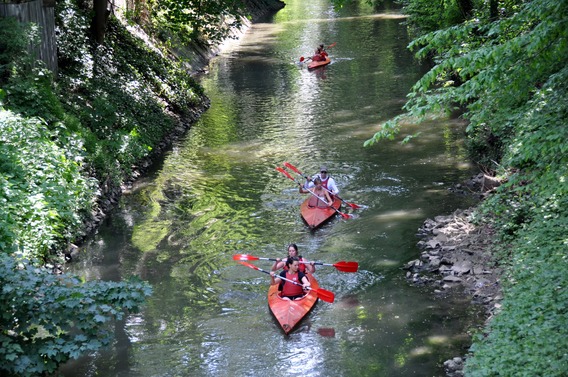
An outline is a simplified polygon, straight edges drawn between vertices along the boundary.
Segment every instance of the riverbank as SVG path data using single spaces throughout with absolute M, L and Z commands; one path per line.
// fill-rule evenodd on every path
M 459 291 L 470 298 L 472 305 L 482 305 L 486 316 L 484 319 L 486 324 L 500 308 L 502 299 L 501 282 L 503 271 L 496 263 L 492 254 L 495 233 L 491 226 L 475 224 L 473 216 L 476 208 L 459 209 L 448 215 L 441 215 L 431 219 L 426 219 L 416 235 L 421 239 L 417 244 L 421 252 L 420 257 L 407 263 L 403 268 L 406 272 L 406 278 L 409 283 L 418 286 L 426 286 L 432 289 L 433 294 L 443 299 L 449 297 L 451 292 Z M 491 178 L 480 173 L 463 184 L 458 185 L 452 190 L 463 193 L 468 192 L 478 196 L 483 200 L 493 188 L 496 182 L 487 183 Z M 457 356 L 443 363 L 448 377 L 462 376 L 466 356 Z
M 151 167 L 170 149 L 174 143 L 184 137 L 191 127 L 210 106 L 210 99 L 205 94 L 200 97 L 199 103 L 191 108 L 183 110 L 183 114 L 170 110 L 176 107 L 166 102 L 165 104 L 168 114 L 174 121 L 176 125 L 158 144 L 151 146 L 152 151 L 149 155 L 133 164 L 130 171 L 126 175 L 120 184 L 109 182 L 101 182 L 99 186 L 100 195 L 97 199 L 90 217 L 85 219 L 83 229 L 67 247 L 64 252 L 66 261 L 73 259 L 79 251 L 79 246 L 91 235 L 95 232 L 101 223 L 116 207 L 122 194 L 128 191 L 136 180 L 148 172 Z M 179 58 L 183 58 L 185 68 L 190 76 L 194 77 L 207 72 L 207 67 L 211 59 L 215 57 L 223 48 L 223 43 L 207 46 L 203 43 L 197 42 L 183 48 L 176 48 L 172 53 Z M 230 38 L 240 38 L 252 24 L 282 9 L 285 5 L 281 0 L 247 0 L 245 3 L 251 19 L 242 19 L 242 28 L 233 31 Z M 130 32 L 146 43 L 151 44 L 151 38 L 138 28 L 129 28 Z M 56 271 L 61 272 L 60 266 L 56 266 Z M 149 46 L 155 49 L 155 46 Z

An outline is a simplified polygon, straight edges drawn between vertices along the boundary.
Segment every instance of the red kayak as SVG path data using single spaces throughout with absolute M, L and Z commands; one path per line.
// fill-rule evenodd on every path
M 313 61 L 308 64 L 308 69 L 313 69 L 324 66 L 330 63 L 331 61 L 329 57 L 327 55 L 324 61 Z
M 320 226 L 330 219 L 336 214 L 339 209 L 341 205 L 341 201 L 339 198 L 335 197 L 333 205 L 333 208 L 329 207 L 315 207 L 309 206 L 310 198 L 309 196 L 301 205 L 300 209 L 302 218 L 307 224 L 311 229 L 315 229 Z
M 278 294 L 278 284 L 271 285 L 268 292 L 268 304 L 271 311 L 286 334 L 288 334 L 310 311 L 314 306 L 318 299 L 318 295 L 314 290 L 319 288 L 318 282 L 312 274 L 307 274 L 312 289 L 302 298 L 295 300 L 290 300 L 282 299 Z

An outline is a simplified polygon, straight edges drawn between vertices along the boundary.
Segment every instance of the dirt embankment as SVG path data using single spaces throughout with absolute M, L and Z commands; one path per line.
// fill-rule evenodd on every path
M 492 255 L 492 245 L 494 241 L 494 232 L 491 227 L 484 225 L 477 225 L 472 222 L 472 215 L 474 208 L 463 210 L 456 210 L 452 214 L 444 216 L 438 216 L 433 219 L 427 219 L 418 230 L 418 235 L 421 239 L 417 244 L 422 251 L 420 257 L 407 263 L 404 267 L 407 279 L 411 284 L 431 287 L 434 294 L 443 295 L 449 290 L 462 290 L 465 294 L 470 296 L 473 304 L 484 305 L 487 322 L 498 309 L 502 299 L 501 284 L 502 270 L 496 265 Z M 466 191 L 474 192 L 481 197 L 485 196 L 499 183 L 484 174 L 478 174 L 465 183 Z M 455 357 L 443 363 L 448 377 L 463 376 L 464 357 Z M 463 191 L 464 187 L 459 185 L 454 189 Z

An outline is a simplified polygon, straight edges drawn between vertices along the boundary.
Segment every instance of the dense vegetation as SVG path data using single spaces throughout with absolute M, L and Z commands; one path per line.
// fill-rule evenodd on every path
M 183 61 L 173 58 L 167 48 L 169 37 L 174 31 L 181 40 L 199 39 L 205 44 L 224 38 L 230 30 L 216 28 L 221 21 L 245 12 L 232 1 L 216 2 L 213 11 L 209 5 L 185 18 L 179 2 L 164 2 L 134 3 L 137 11 L 127 15 L 132 21 L 144 14 L 143 26 L 164 39 L 151 46 L 134 36 L 112 15 L 102 24 L 89 2 L 66 0 L 57 2 L 56 19 L 59 72 L 57 79 L 29 51 L 27 46 L 39 43 L 37 25 L 23 25 L 12 19 L 0 19 L 0 311 L 0 375 L 42 375 L 55 371 L 60 364 L 87 351 L 94 351 L 111 342 L 112 322 L 137 309 L 152 291 L 145 282 L 133 281 L 117 283 L 99 282 L 84 283 L 73 277 L 53 274 L 67 245 L 84 234 L 86 225 L 101 208 L 102 200 L 128 178 L 136 164 L 148 157 L 179 123 L 194 115 L 193 111 L 204 104 L 202 89 L 185 71 Z
M 0 287 L 0 354 L 2 375 L 36 375 L 54 371 L 59 363 L 108 343 L 111 320 L 122 317 L 124 308 L 134 312 L 151 290 L 142 282 L 84 284 L 71 277 L 54 276 L 46 266 L 80 233 L 106 191 L 119 185 L 140 160 L 148 156 L 159 142 L 171 132 L 177 121 L 171 114 L 181 115 L 202 101 L 202 89 L 185 74 L 182 62 L 170 59 L 165 48 L 151 48 L 133 36 L 111 15 L 106 25 L 104 43 L 98 44 L 89 37 L 92 19 L 85 2 L 65 0 L 57 3 L 60 76 L 55 80 L 27 51 L 28 42 L 37 43 L 37 30 L 31 25 L 21 25 L 10 19 L 0 19 Z M 418 57 L 433 61 L 433 68 L 413 88 L 403 115 L 387 123 L 367 144 L 398 134 L 404 122 L 444 114 L 459 108 L 470 122 L 467 133 L 472 158 L 486 171 L 502 177 L 506 183 L 479 208 L 479 216 L 501 232 L 495 262 L 508 266 L 502 311 L 493 319 L 487 331 L 477 335 L 465 368 L 468 376 L 524 375 L 567 375 L 567 263 L 568 183 L 567 103 L 568 4 L 567 0 L 402 0 L 410 17 L 408 23 Z M 215 2 L 138 2 L 129 17 L 166 42 L 222 39 L 229 30 L 218 27 L 220 22 L 244 14 L 240 2 L 227 0 Z M 189 14 L 182 9 L 195 5 L 204 5 L 200 12 Z
M 127 311 L 136 312 L 146 296 L 151 295 L 151 289 L 147 284 L 134 280 L 127 282 L 94 282 L 82 283 L 73 277 L 53 274 L 49 271 L 23 260 L 17 261 L 6 254 L 0 253 L 0 283 L 2 287 L 0 298 L 0 322 L 2 331 L 0 335 L 0 354 L 2 375 L 27 376 L 42 375 L 56 371 L 59 364 L 71 358 L 76 358 L 85 352 L 98 350 L 102 346 L 110 344 L 114 333 L 113 320 L 121 320 Z
M 565 124 L 568 117 L 568 18 L 568 0 L 462 0 L 442 1 L 402 0 L 409 15 L 408 25 L 415 38 L 409 47 L 417 50 L 417 58 L 430 60 L 434 66 L 412 89 L 403 115 L 389 121 L 365 145 L 371 145 L 382 139 L 391 139 L 403 130 L 404 123 L 431 117 L 444 116 L 458 108 L 468 120 L 467 135 L 471 157 L 485 172 L 499 176 L 505 183 L 478 208 L 478 220 L 490 223 L 498 232 L 498 242 L 495 246 L 495 262 L 507 268 L 502 281 L 505 295 L 501 310 L 482 333 L 477 334 L 466 363 L 465 376 L 564 376 L 568 374 L 568 354 L 565 349 L 568 333 L 568 253 L 568 236 L 565 228 L 568 222 L 568 129 Z

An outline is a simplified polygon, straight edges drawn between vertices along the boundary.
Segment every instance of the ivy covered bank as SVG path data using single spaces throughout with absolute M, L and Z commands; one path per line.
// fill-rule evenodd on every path
M 13 17 L 0 18 L 0 358 L 0 375 L 31 376 L 53 373 L 65 361 L 108 344 L 112 334 L 111 320 L 119 319 L 127 312 L 135 312 L 152 291 L 149 285 L 140 281 L 83 283 L 70 276 L 59 275 L 58 265 L 62 263 L 71 245 L 89 234 L 116 202 L 125 184 L 134 179 L 178 136 L 182 135 L 208 106 L 208 100 L 189 72 L 205 62 L 215 45 L 255 17 L 282 7 L 283 3 L 275 0 L 225 1 L 210 2 L 195 13 L 184 12 L 177 1 L 132 2 L 127 10 L 106 9 L 106 1 L 63 0 L 56 3 L 55 13 L 58 71 L 56 78 L 32 53 L 40 35 L 37 24 L 19 22 Z M 181 45 L 190 45 L 192 50 L 172 49 Z

